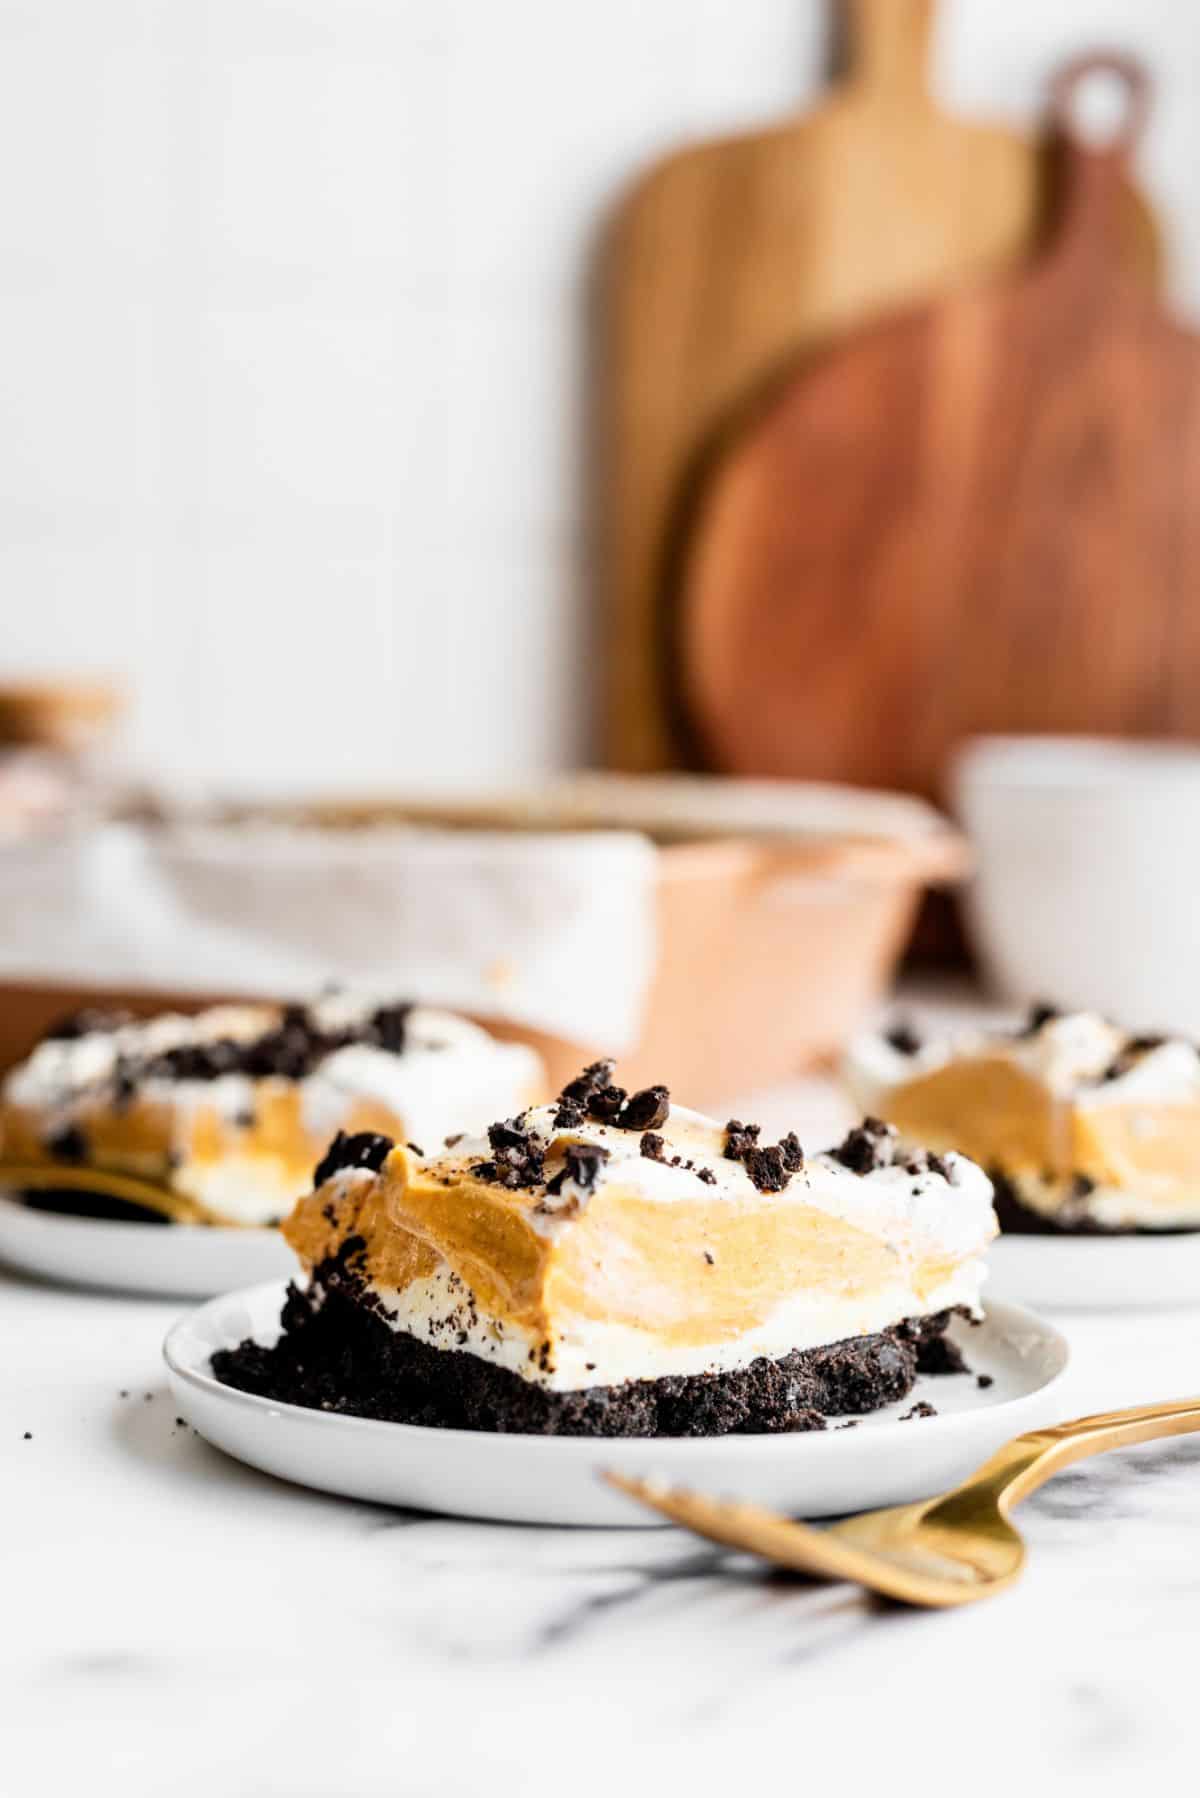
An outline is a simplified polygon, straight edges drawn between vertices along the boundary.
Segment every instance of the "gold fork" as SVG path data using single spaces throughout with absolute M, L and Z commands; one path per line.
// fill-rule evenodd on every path
M 135 1176 L 69 1163 L 11 1163 L 0 1160 L 0 1186 L 12 1192 L 58 1190 L 79 1190 L 97 1193 L 136 1204 L 177 1223 L 204 1224 L 221 1221 L 197 1200 Z
M 1009 1510 L 1060 1470 L 1078 1460 L 1116 1448 L 1200 1430 L 1200 1399 L 1189 1399 L 1090 1416 L 1017 1437 L 1000 1449 L 969 1479 L 946 1494 L 918 1503 L 861 1514 L 820 1530 L 750 1504 L 714 1499 L 649 1480 L 608 1473 L 611 1484 L 677 1523 L 713 1541 L 813 1577 L 854 1582 L 902 1603 L 931 1607 L 956 1606 L 996 1594 L 1017 1581 L 1026 1560 L 1025 1544 L 1008 1519 Z

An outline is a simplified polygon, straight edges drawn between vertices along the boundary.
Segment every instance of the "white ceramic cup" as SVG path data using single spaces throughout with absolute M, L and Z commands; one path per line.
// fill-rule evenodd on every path
M 952 767 L 953 803 L 977 850 L 977 874 L 967 897 L 969 929 L 988 976 L 1006 997 L 1022 1000 L 1040 998 L 1074 1008 L 1096 1009 L 1137 1031 L 1172 1030 L 1200 1037 L 1200 746 L 1075 737 L 994 737 L 974 739 L 959 752 Z

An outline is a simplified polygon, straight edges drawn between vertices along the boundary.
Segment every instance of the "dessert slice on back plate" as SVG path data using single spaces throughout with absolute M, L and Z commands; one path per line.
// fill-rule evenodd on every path
M 988 1179 L 963 1156 L 931 1157 L 870 1121 L 831 1153 L 806 1157 L 793 1134 L 771 1145 L 753 1125 L 721 1124 L 672 1104 L 663 1086 L 628 1094 L 612 1084 L 612 1063 L 594 1064 L 550 1105 L 525 1111 L 478 1138 L 452 1138 L 426 1157 L 381 1135 L 339 1136 L 316 1172 L 316 1185 L 283 1226 L 309 1277 L 288 1293 L 280 1341 L 267 1349 L 249 1341 L 213 1358 L 218 1379 L 278 1400 L 400 1421 L 483 1430 L 606 1435 L 696 1435 L 822 1428 L 826 1416 L 871 1410 L 908 1394 L 918 1371 L 959 1371 L 962 1361 L 944 1333 L 954 1310 L 976 1308 L 994 1218 Z
M 1005 1231 L 1090 1233 L 1200 1229 L 1200 1051 L 1182 1038 L 1131 1034 L 1093 1013 L 1061 1013 L 1049 1006 L 1037 1006 L 1022 1027 L 1008 1032 L 974 1033 L 959 1040 L 923 1040 L 907 1026 L 855 1044 L 847 1061 L 847 1077 L 855 1099 L 940 1152 L 959 1150 L 984 1166 L 995 1184 L 997 1211 Z
M 310 1183 L 312 1166 L 336 1129 L 379 1130 L 423 1143 L 468 1118 L 478 1127 L 499 1108 L 518 1107 L 538 1094 L 542 1071 L 536 1054 L 521 1045 L 501 1043 L 464 1018 L 420 1007 L 331 992 L 306 1006 L 255 1004 L 212 1007 L 192 1017 L 172 1013 L 141 1021 L 83 1013 L 64 1021 L 7 1078 L 0 1093 L 0 1178 L 6 1165 L 63 1170 L 57 1189 L 29 1191 L 27 1202 L 46 1208 L 114 1217 L 151 1215 L 115 1199 L 71 1188 L 72 1169 L 135 1176 L 179 1200 L 182 1215 L 210 1222 L 256 1225 L 278 1223 Z

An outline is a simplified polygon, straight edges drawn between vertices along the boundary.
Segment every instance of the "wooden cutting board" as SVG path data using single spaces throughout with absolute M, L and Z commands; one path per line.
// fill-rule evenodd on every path
M 686 559 L 679 621 L 686 700 L 714 763 L 735 772 L 842 779 L 936 795 L 951 746 L 976 731 L 1037 731 L 1164 735 L 1200 733 L 1200 340 L 1167 317 L 1146 287 L 1122 268 L 1117 246 L 1122 171 L 1146 110 L 1146 78 L 1138 65 L 1116 56 L 1085 59 L 1062 72 L 1051 103 L 1064 143 L 1064 212 L 1049 249 L 1023 274 L 986 283 L 870 329 L 800 369 L 730 445 L 700 495 Z M 1078 82 L 1100 65 L 1128 82 L 1129 104 L 1122 134 L 1105 149 L 1089 149 L 1072 134 Z
M 819 109 L 752 133 L 690 147 L 653 168 L 620 208 L 609 239 L 602 279 L 600 511 L 602 585 L 610 672 L 607 707 L 609 760 L 636 771 L 677 766 L 685 759 L 673 737 L 664 672 L 662 605 L 666 532 L 688 465 L 717 423 L 798 351 L 905 302 L 1022 261 L 1040 235 L 1050 176 L 1045 147 L 999 127 L 953 117 L 936 105 L 924 82 L 934 0 L 842 0 L 836 12 L 847 28 L 847 73 Z M 1122 203 L 1122 250 L 1150 276 L 1157 270 L 1158 239 L 1152 218 L 1140 202 L 1129 196 Z

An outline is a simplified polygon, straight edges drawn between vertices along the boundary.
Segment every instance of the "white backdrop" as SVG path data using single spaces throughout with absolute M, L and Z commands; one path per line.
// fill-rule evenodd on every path
M 518 772 L 585 758 L 592 738 L 581 462 L 582 351 L 590 250 L 605 206 L 644 160 L 690 134 L 736 128 L 812 94 L 821 70 L 826 0 L 0 0 L 0 671 L 126 670 L 137 690 L 129 746 L 160 772 L 287 788 Z M 1027 117 L 1054 58 L 1089 41 L 1139 47 L 1155 67 L 1160 93 L 1142 170 L 1172 229 L 1175 296 L 1200 313 L 1200 7 L 1163 0 L 944 0 L 936 81 L 962 107 Z

